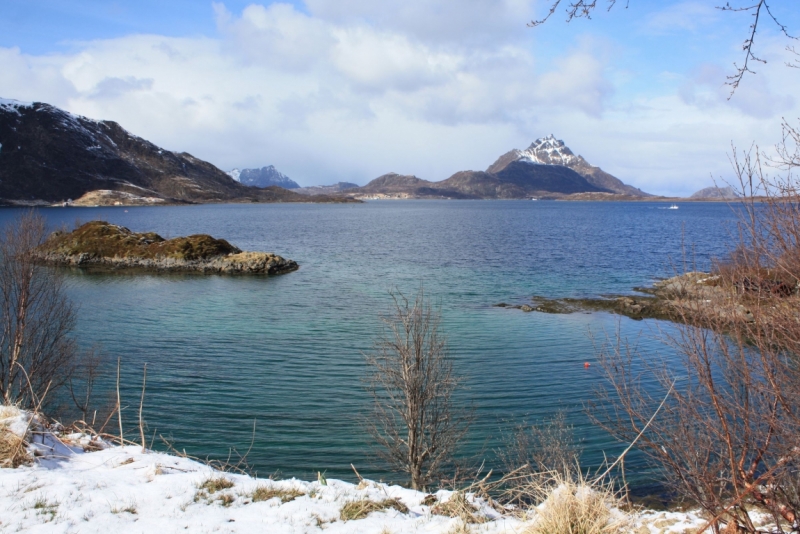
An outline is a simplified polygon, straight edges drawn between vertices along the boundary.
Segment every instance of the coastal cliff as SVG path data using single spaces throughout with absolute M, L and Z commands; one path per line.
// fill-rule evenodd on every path
M 116 269 L 143 269 L 151 271 L 165 271 L 240 274 L 284 274 L 298 269 L 297 263 L 272 253 L 243 251 L 223 239 L 216 239 L 208 235 L 201 234 L 167 240 L 153 232 L 135 233 L 127 228 L 102 221 L 91 221 L 70 232 L 55 232 L 38 248 L 36 253 L 42 262 L 50 264 L 88 267 L 99 266 Z

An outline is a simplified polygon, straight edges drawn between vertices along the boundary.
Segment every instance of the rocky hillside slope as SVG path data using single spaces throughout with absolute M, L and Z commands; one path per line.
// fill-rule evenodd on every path
M 301 196 L 278 187 L 259 189 L 244 186 L 213 165 L 184 152 L 178 153 L 163 149 L 146 140 L 131 134 L 114 121 L 98 121 L 75 115 L 45 103 L 25 103 L 9 100 L 0 100 L 0 202 L 7 203 L 61 202 L 78 198 L 91 191 L 104 190 L 122 191 L 141 197 L 161 198 L 168 202 L 194 203 L 199 202 L 248 201 L 256 202 L 329 201 L 333 199 Z
M 590 164 L 580 155 L 576 155 L 566 146 L 562 140 L 557 140 L 552 134 L 544 138 L 537 139 L 526 150 L 519 150 L 515 149 L 503 155 L 486 170 L 490 173 L 496 174 L 501 172 L 513 163 L 521 162 L 536 165 L 561 166 L 571 169 L 584 178 L 592 185 L 600 189 L 613 193 L 644 197 L 651 196 L 637 188 L 626 184 L 617 178 Z M 572 191 L 576 192 L 590 192 L 588 191 Z

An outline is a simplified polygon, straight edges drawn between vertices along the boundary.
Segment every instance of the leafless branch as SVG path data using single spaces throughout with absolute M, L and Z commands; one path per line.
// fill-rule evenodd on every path
M 0 236 L 0 345 L 0 394 L 3 403 L 19 403 L 31 408 L 47 388 L 57 389 L 67 384 L 79 366 L 81 356 L 71 335 L 76 319 L 75 308 L 66 296 L 63 278 L 58 271 L 38 264 L 34 251 L 46 238 L 46 229 L 44 219 L 32 211 L 19 217 L 5 228 Z M 27 382 L 23 375 L 30 378 L 29 388 Z
M 373 398 L 373 413 L 365 422 L 366 429 L 378 445 L 377 454 L 393 468 L 408 475 L 412 489 L 422 489 L 435 481 L 449 465 L 461 440 L 467 432 L 471 418 L 470 412 L 457 408 L 453 395 L 464 379 L 455 374 L 445 338 L 440 331 L 440 311 L 431 307 L 421 288 L 412 303 L 400 293 L 392 293 L 394 308 L 391 315 L 383 318 L 384 330 L 371 352 L 364 355 L 372 373 L 367 378 L 367 387 Z

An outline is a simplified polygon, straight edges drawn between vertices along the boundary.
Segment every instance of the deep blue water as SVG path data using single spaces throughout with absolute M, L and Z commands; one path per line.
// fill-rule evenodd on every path
M 54 226 L 101 218 L 140 231 L 157 231 L 166 238 L 203 232 L 226 239 L 243 249 L 273 251 L 299 262 L 300 271 L 277 277 L 69 273 L 70 294 L 80 307 L 77 335 L 83 346 L 98 345 L 111 361 L 122 358 L 125 417 L 133 425 L 143 363 L 149 364 L 145 414 L 150 430 L 173 437 L 177 447 L 197 456 L 225 457 L 229 448 L 248 449 L 254 418 L 258 422 L 249 462 L 262 476 L 279 470 L 284 476 L 315 477 L 318 470 L 330 477 L 353 479 L 349 464 L 354 463 L 365 476 L 399 479 L 367 461 L 368 438 L 359 427 L 358 417 L 366 412 L 363 355 L 380 331 L 380 315 L 390 310 L 389 289 L 412 294 L 420 287 L 442 307 L 443 325 L 458 371 L 469 378 L 460 400 L 475 403 L 477 418 L 464 448 L 468 453 L 484 450 L 489 459 L 502 431 L 523 420 L 535 421 L 565 409 L 585 447 L 584 464 L 591 468 L 624 448 L 590 423 L 582 408 L 602 381 L 597 364 L 585 370 L 583 363 L 597 360 L 591 335 L 600 340 L 619 329 L 624 338 L 635 339 L 645 355 L 669 355 L 670 349 L 656 340 L 659 328 L 668 332 L 673 326 L 655 321 L 634 321 L 605 313 L 551 315 L 492 307 L 497 302 L 526 303 L 532 295 L 581 296 L 626 292 L 688 268 L 708 269 L 710 257 L 723 255 L 729 246 L 734 213 L 722 203 L 687 203 L 672 211 L 657 203 L 584 203 L 513 201 L 377 201 L 359 205 L 212 205 L 180 207 L 49 209 L 41 211 Z M 17 210 L 0 210 L 0 224 L 10 219 Z

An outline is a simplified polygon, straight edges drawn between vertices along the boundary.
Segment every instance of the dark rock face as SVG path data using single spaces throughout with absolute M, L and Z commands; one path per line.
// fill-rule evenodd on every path
M 263 188 L 273 186 L 281 187 L 287 189 L 296 189 L 301 186 L 277 170 L 273 165 L 269 165 L 260 169 L 242 169 L 238 174 L 240 183 L 247 186 Z
M 37 201 L 58 202 L 78 198 L 91 191 L 100 190 L 122 191 L 139 196 L 162 198 L 170 202 L 259 201 L 315 201 L 276 187 L 261 190 L 241 185 L 218 168 L 187 153 L 177 153 L 165 150 L 144 139 L 134 136 L 113 121 L 97 121 L 74 115 L 44 103 L 24 104 L 0 99 L 0 201 Z
M 274 254 L 259 252 L 244 252 L 224 240 L 201 234 L 167 240 L 155 233 L 135 233 L 126 228 L 101 221 L 93 221 L 83 225 L 70 233 L 56 232 L 37 250 L 40 259 L 48 264 L 83 266 L 99 266 L 117 269 L 142 269 L 152 271 L 190 271 L 207 273 L 254 274 L 281 274 L 298 269 L 297 263 Z
M 539 191 L 553 192 L 567 194 L 582 192 L 610 192 L 609 190 L 593 185 L 578 173 L 567 167 L 556 165 L 542 165 L 532 164 L 522 161 L 515 161 L 510 163 L 496 175 L 501 181 L 517 185 L 531 193 Z

